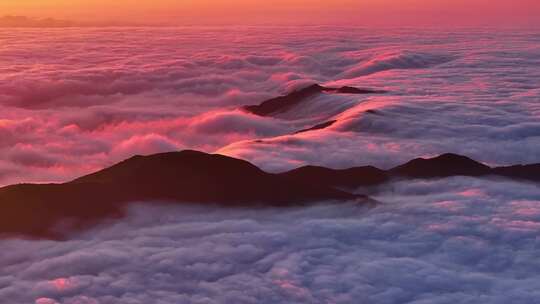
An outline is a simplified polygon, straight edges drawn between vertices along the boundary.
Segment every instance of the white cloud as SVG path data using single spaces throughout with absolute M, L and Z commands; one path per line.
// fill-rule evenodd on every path
M 347 204 L 285 209 L 226 209 L 197 206 L 171 207 L 141 205 L 132 209 L 128 218 L 108 223 L 63 242 L 20 240 L 0 240 L 0 296 L 4 303 L 169 303 L 348 303 L 360 301 L 375 303 L 462 303 L 481 301 L 485 303 L 536 303 L 539 295 L 540 270 L 537 235 L 540 231 L 540 190 L 536 185 L 506 181 L 468 178 L 449 178 L 429 181 L 393 182 L 373 193 L 383 204 L 373 209 Z

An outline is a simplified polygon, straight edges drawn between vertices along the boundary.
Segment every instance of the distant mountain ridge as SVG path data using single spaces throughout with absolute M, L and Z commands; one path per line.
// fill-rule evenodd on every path
M 430 178 L 454 176 L 460 175 L 465 176 L 480 176 L 492 173 L 490 167 L 464 156 L 448 153 L 430 159 L 418 158 L 410 161 L 405 164 L 396 167 L 390 170 L 390 174 L 398 176 L 402 176 L 418 178 Z
M 356 201 L 361 204 L 373 204 L 374 201 L 365 196 L 352 193 L 343 189 L 352 189 L 364 186 L 374 186 L 382 184 L 392 179 L 435 178 L 454 176 L 496 176 L 540 182 L 540 164 L 491 168 L 464 156 L 448 154 L 428 159 L 419 158 L 389 170 L 383 170 L 370 166 L 338 170 L 321 167 L 307 166 L 279 174 L 267 173 L 246 161 L 225 156 L 188 150 L 180 152 L 163 153 L 147 156 L 136 156 L 105 169 L 63 184 L 20 184 L 0 188 L 0 234 L 48 238 L 62 237 L 64 231 L 58 230 L 58 226 L 64 226 L 64 230 L 78 230 L 90 226 L 103 219 L 122 216 L 126 205 L 132 202 L 161 202 L 175 204 L 191 203 L 217 205 L 229 207 L 256 206 L 290 207 L 325 201 Z
M 77 25 L 72 21 L 49 18 L 38 19 L 25 16 L 14 16 L 9 15 L 5 16 L 0 16 L 0 28 L 56 28 L 73 27 Z
M 493 168 L 462 155 L 448 153 L 432 158 L 417 158 L 388 170 L 383 170 L 372 166 L 356 167 L 345 169 L 331 169 L 323 167 L 307 166 L 298 168 L 281 174 L 287 178 L 298 181 L 307 181 L 326 186 L 352 188 L 364 186 L 372 186 L 384 183 L 392 179 L 419 179 L 442 178 L 456 176 L 483 177 L 488 176 L 496 176 L 520 180 L 536 182 L 540 182 L 540 164 L 522 165 Z
M 348 86 L 338 87 L 325 87 L 318 84 L 314 84 L 302 89 L 294 91 L 288 94 L 267 100 L 257 105 L 244 106 L 243 109 L 248 112 L 260 116 L 268 116 L 282 112 L 292 107 L 301 103 L 310 98 L 323 93 L 346 94 L 378 94 L 385 93 L 385 91 L 368 89 L 362 89 Z

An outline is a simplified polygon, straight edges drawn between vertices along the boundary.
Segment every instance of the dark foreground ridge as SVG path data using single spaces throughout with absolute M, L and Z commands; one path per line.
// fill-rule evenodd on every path
M 540 182 L 540 164 L 510 166 L 493 168 L 464 156 L 449 153 L 428 159 L 418 158 L 410 161 L 404 164 L 388 170 L 383 170 L 370 166 L 352 168 L 340 170 L 311 166 L 306 166 L 280 174 L 291 181 L 306 182 L 327 187 L 354 188 L 378 185 L 393 179 L 442 178 L 446 177 L 459 176 L 479 177 L 484 176 L 496 176 L 528 181 Z
M 290 93 L 286 95 L 267 100 L 258 105 L 245 106 L 243 109 L 251 113 L 261 116 L 269 116 L 273 114 L 277 114 L 285 111 L 298 104 L 299 104 L 307 99 L 323 93 L 346 94 L 377 94 L 386 93 L 383 91 L 357 88 L 346 86 L 338 88 L 325 87 L 317 84 L 312 85 L 307 87 Z
M 40 185 L 30 184 L 13 185 L 0 189 L 0 234 L 19 234 L 38 237 L 55 237 L 55 229 L 60 224 L 69 224 L 68 230 L 81 229 L 104 218 L 121 216 L 126 204 L 133 202 L 154 201 L 177 203 L 219 204 L 225 206 L 290 206 L 325 200 L 365 200 L 366 198 L 329 187 L 312 187 L 306 184 L 287 180 L 278 175 L 267 173 L 245 161 L 220 155 L 214 155 L 193 151 L 185 151 L 147 156 L 136 156 L 96 173 L 85 176 L 68 183 Z
M 174 204 L 191 203 L 217 205 L 228 207 L 265 206 L 289 207 L 324 201 L 354 201 L 371 205 L 374 201 L 365 196 L 353 194 L 341 189 L 351 189 L 363 186 L 375 186 L 386 182 L 391 179 L 430 178 L 457 176 L 484 176 L 491 175 L 540 182 L 540 164 L 492 168 L 463 156 L 452 154 L 446 154 L 430 159 L 416 159 L 390 170 L 383 170 L 369 166 L 338 170 L 321 167 L 308 166 L 279 174 L 268 173 L 245 161 L 220 155 L 213 155 L 189 150 L 145 156 L 136 156 L 108 168 L 64 184 L 21 184 L 0 188 L 0 234 L 19 235 L 30 237 L 55 238 L 63 236 L 65 232 L 82 229 L 104 219 L 122 216 L 126 205 L 132 202 L 160 202 Z

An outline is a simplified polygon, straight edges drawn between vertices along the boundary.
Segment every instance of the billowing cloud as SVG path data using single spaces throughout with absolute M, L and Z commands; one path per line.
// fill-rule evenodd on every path
M 255 27 L 189 28 L 139 28 L 128 31 L 120 28 L 71 28 L 60 31 L 52 29 L 1 29 L 0 60 L 5 63 L 0 68 L 0 183 L 64 181 L 109 165 L 131 154 L 162 152 L 169 149 L 190 148 L 213 152 L 217 151 L 251 160 L 267 169 L 278 170 L 309 163 L 340 167 L 361 164 L 376 164 L 384 168 L 421 155 L 457 152 L 485 162 L 503 164 L 540 161 L 537 151 L 539 140 L 538 126 L 540 90 L 537 85 L 540 47 L 534 32 L 474 30 L 456 33 L 421 30 L 372 30 L 350 27 Z M 389 92 L 382 96 L 347 96 L 326 94 L 278 117 L 261 118 L 236 110 L 239 106 L 258 103 L 313 83 L 385 89 Z M 295 135 L 288 135 L 332 119 L 338 120 L 331 128 Z
M 357 66 L 352 67 L 343 73 L 343 76 L 347 78 L 353 78 L 373 74 L 378 72 L 396 69 L 414 69 L 427 68 L 448 62 L 453 59 L 451 56 L 442 54 L 416 53 L 404 52 L 392 53 L 386 53 L 380 54 Z
M 348 303 L 362 301 L 373 303 L 465 303 L 481 300 L 488 303 L 536 303 L 539 295 L 538 234 L 540 230 L 540 191 L 536 185 L 506 181 L 457 177 L 430 181 L 421 180 L 390 183 L 371 194 L 383 204 L 372 209 L 351 204 L 327 205 L 286 209 L 225 209 L 199 206 L 169 207 L 156 205 L 132 207 L 129 217 L 71 237 L 68 241 L 0 240 L 0 296 L 5 304 L 18 303 L 100 303 Z

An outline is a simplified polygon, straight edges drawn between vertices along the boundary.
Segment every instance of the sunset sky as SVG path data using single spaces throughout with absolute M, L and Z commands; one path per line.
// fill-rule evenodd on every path
M 540 0 L 0 0 L 0 300 L 0 304 L 210 304 L 489 303 L 540 304 Z
M 530 25 L 540 23 L 540 1 L 534 0 L 495 1 L 483 0 L 338 0 L 331 1 L 313 0 L 279 0 L 269 1 L 237 0 L 159 0 L 149 1 L 127 0 L 5 0 L 0 2 L 0 15 L 21 15 L 39 18 L 49 17 L 66 19 L 83 22 L 198 24 L 326 24 L 393 25 L 399 24 L 414 25 Z

